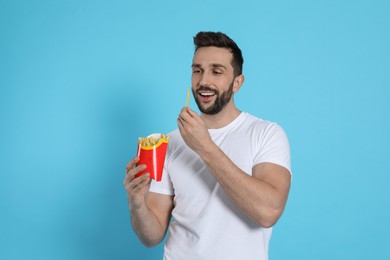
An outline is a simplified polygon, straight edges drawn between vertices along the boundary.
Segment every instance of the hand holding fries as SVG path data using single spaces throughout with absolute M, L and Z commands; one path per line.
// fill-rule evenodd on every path
M 143 164 L 139 165 L 136 167 L 134 166 L 138 163 L 139 159 L 138 157 L 135 157 L 127 164 L 126 169 L 126 174 L 124 184 L 128 196 L 129 202 L 129 208 L 130 210 L 134 209 L 139 208 L 144 204 L 145 197 L 149 189 L 150 181 L 149 174 L 145 174 L 136 179 L 135 177 L 138 173 L 146 169 L 146 166 Z

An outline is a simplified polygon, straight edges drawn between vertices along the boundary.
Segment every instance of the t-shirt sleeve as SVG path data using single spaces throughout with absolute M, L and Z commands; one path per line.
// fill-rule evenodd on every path
M 254 165 L 261 163 L 268 162 L 277 164 L 282 166 L 286 168 L 291 172 L 290 148 L 287 136 L 284 130 L 279 125 L 274 123 L 270 123 L 265 129 L 263 133 L 260 136 L 259 142 L 257 144 L 257 152 L 254 159 Z
M 170 179 L 170 177 L 164 166 L 163 173 L 160 183 L 152 179 L 149 191 L 152 192 L 168 195 L 174 195 L 174 192 L 172 183 Z

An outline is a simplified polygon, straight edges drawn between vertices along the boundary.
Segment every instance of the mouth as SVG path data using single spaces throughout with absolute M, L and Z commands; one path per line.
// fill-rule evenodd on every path
M 204 102 L 207 102 L 212 100 L 215 95 L 216 97 L 216 92 L 208 90 L 200 90 L 202 91 L 198 91 L 198 95 L 200 99 Z

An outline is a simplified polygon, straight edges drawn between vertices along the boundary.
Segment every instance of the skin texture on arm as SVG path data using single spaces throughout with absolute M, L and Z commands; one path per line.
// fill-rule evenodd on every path
M 281 166 L 270 163 L 262 163 L 257 165 L 253 168 L 252 177 L 241 170 L 218 148 L 213 148 L 199 153 L 202 158 L 216 179 L 238 207 L 258 224 L 267 228 L 273 226 L 282 214 L 286 203 L 290 185 L 290 174 L 288 170 Z
M 141 242 L 148 247 L 152 247 L 160 243 L 164 237 L 168 226 L 173 206 L 173 196 L 166 195 L 149 192 L 150 182 L 149 174 L 144 174 L 137 178 L 134 178 L 135 175 L 145 169 L 146 165 L 141 165 L 134 167 L 139 159 L 136 157 L 127 164 L 126 171 L 126 176 L 124 182 L 128 197 L 130 213 L 131 213 L 131 221 L 133 228 Z
M 236 166 L 213 142 L 203 121 L 195 112 L 188 108 L 183 108 L 178 119 L 179 130 L 184 140 L 191 149 L 198 153 L 216 179 L 235 204 L 248 216 L 255 222 L 263 227 L 270 227 L 274 225 L 281 215 L 285 207 L 290 186 L 291 177 L 289 172 L 285 167 L 270 163 L 263 163 L 255 165 L 252 171 L 252 176 L 248 175 Z

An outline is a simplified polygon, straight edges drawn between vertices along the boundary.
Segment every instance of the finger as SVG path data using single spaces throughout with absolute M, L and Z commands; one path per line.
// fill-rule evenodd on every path
M 127 172 L 133 168 L 134 168 L 134 167 L 139 160 L 139 156 L 138 158 L 137 156 L 133 158 L 126 166 L 126 172 Z
M 147 176 L 150 176 L 146 174 L 141 177 L 146 177 L 139 180 L 141 181 L 136 185 L 134 186 L 133 187 L 131 191 L 130 190 L 131 194 L 135 194 L 140 192 L 141 190 L 147 188 L 145 187 L 149 185 L 151 179 Z
M 127 183 L 125 183 L 125 188 L 130 192 L 137 190 L 139 185 L 144 186 L 142 183 L 149 180 L 150 173 L 146 173 L 136 178 Z
M 182 136 L 187 133 L 191 132 L 191 129 L 193 126 L 187 122 L 185 122 L 182 118 L 178 118 L 178 124 L 179 132 L 180 132 Z
M 148 173 L 146 173 L 134 179 L 133 180 L 131 183 L 130 187 L 134 187 L 135 188 L 141 185 L 141 187 L 144 182 L 149 180 L 150 174 Z
M 193 110 L 188 107 L 186 109 L 189 116 L 190 114 L 191 118 L 198 122 L 203 122 L 203 121 L 200 116 L 196 113 L 197 112 Z
M 181 118 L 179 117 L 178 119 L 177 117 L 177 121 L 179 129 L 182 128 L 183 128 L 184 124 L 183 126 L 183 122 Z
M 182 136 L 183 136 L 185 129 L 184 131 L 184 126 L 182 120 L 179 118 L 177 119 L 179 131 Z
M 186 118 L 188 118 L 189 115 L 185 108 L 183 108 L 180 112 L 178 117 L 185 121 L 187 121 Z
M 181 113 L 187 112 L 187 108 L 189 107 L 184 107 L 181 109 Z
M 139 173 L 145 170 L 148 167 L 144 164 L 141 164 L 134 168 L 130 171 L 129 172 L 127 175 L 132 178 L 133 178 Z
M 124 182 L 127 183 L 131 182 L 135 177 L 135 175 L 142 171 L 146 169 L 146 165 L 143 164 L 138 166 L 134 168 L 133 168 L 126 173 L 125 180 Z
M 180 112 L 179 117 L 182 121 L 184 126 L 185 125 L 187 124 L 189 125 L 194 126 L 196 122 L 196 120 L 194 120 L 194 118 L 190 115 L 186 109 L 183 109 L 181 113 Z
M 147 178 L 146 178 L 136 186 L 134 191 L 136 192 L 144 188 L 144 187 L 149 185 L 151 181 L 151 178 L 149 177 L 149 173 L 147 176 Z

